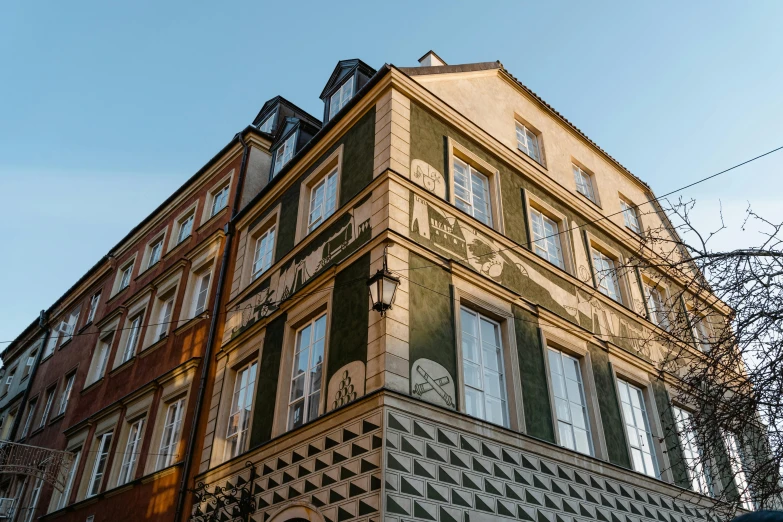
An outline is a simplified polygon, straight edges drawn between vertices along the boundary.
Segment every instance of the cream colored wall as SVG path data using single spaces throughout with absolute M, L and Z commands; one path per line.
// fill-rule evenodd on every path
M 543 172 L 579 198 L 584 198 L 576 192 L 571 162 L 575 160 L 594 173 L 601 210 L 604 215 L 616 214 L 609 219 L 624 228 L 619 193 L 638 205 L 651 197 L 637 181 L 614 165 L 609 159 L 542 107 L 539 103 L 502 77 L 499 69 L 481 72 L 440 74 L 413 76 L 413 79 L 442 99 L 510 149 L 517 151 L 515 118 L 520 118 L 540 132 L 545 167 L 540 166 L 521 152 L 517 153 L 530 163 L 531 168 Z M 656 228 L 662 223 L 650 204 L 640 207 L 642 226 Z

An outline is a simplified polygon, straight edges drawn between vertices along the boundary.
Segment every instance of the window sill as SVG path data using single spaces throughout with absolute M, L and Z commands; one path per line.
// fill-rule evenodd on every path
M 182 332 L 190 328 L 195 326 L 201 320 L 206 319 L 202 311 L 202 315 L 197 316 L 187 320 L 180 326 L 179 326 L 166 337 L 174 335 L 178 335 Z
M 138 355 L 139 358 L 143 358 L 155 351 L 162 346 L 166 344 L 166 342 L 171 336 L 167 334 L 166 336 L 150 345 L 142 349 L 142 350 Z
M 534 158 L 521 149 L 517 147 L 515 150 L 526 158 L 532 161 L 537 165 L 541 167 L 546 170 L 548 170 L 546 165 L 542 162 Z
M 113 377 L 134 365 L 136 361 L 137 357 L 135 355 L 120 365 L 110 371 L 108 375 Z
M 45 426 L 40 426 L 35 429 L 35 430 L 28 434 L 27 439 L 31 438 L 37 435 L 43 431 L 46 426 L 44 425 Z
M 83 388 L 80 392 L 81 396 L 87 393 L 93 389 L 97 387 L 98 384 L 102 382 L 105 378 L 106 377 L 100 377 L 102 378 L 96 380 Z
M 189 243 L 193 237 L 192 233 L 180 242 L 173 246 L 161 259 L 158 263 L 172 258 L 174 254 L 177 252 L 187 244 Z
M 227 212 L 229 206 L 225 206 L 215 214 L 209 218 L 196 229 L 196 232 L 200 232 L 218 220 L 219 217 Z
M 58 349 L 62 349 L 64 348 L 72 342 L 72 337 L 74 336 L 70 335 L 72 336 L 62 342 L 59 346 Z
M 122 294 L 128 290 L 130 286 L 127 286 L 119 290 L 113 295 L 110 297 L 108 302 L 112 302 Z
M 65 416 L 65 412 L 63 412 L 50 419 L 48 423 L 50 426 L 62 420 Z
M 582 198 L 598 209 L 602 211 L 603 210 L 600 204 L 590 198 L 577 190 L 576 193 Z
M 77 331 L 77 334 L 80 334 L 89 328 L 93 323 L 92 321 L 89 321 L 82 326 L 82 328 Z

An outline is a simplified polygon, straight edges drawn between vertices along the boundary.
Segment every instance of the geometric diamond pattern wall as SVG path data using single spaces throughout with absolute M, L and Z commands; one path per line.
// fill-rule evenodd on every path
M 255 463 L 256 477 L 251 490 L 256 502 L 256 510 L 251 517 L 255 522 L 265 522 L 287 502 L 296 500 L 308 502 L 317 507 L 327 522 L 378 522 L 380 506 L 382 434 L 382 414 L 380 410 L 363 418 L 347 423 L 284 452 L 268 456 L 265 460 Z M 250 475 L 249 468 L 240 471 L 217 484 L 223 488 L 246 484 Z M 192 513 L 192 520 L 198 520 L 209 512 L 210 506 L 206 502 L 194 505 Z M 245 460 L 253 460 L 258 457 L 250 454 Z
M 581 469 L 560 464 L 532 453 L 526 452 L 444 426 L 397 412 L 387 411 L 384 472 L 385 484 L 384 522 L 406 522 L 413 519 L 430 522 L 478 522 L 502 519 L 535 522 L 697 522 L 717 520 L 703 509 L 675 499 L 648 491 L 635 485 L 617 482 Z

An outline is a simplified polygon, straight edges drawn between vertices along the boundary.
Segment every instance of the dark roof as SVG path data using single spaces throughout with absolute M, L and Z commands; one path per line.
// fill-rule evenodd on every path
M 264 104 L 251 125 L 255 126 L 260 125 L 265 117 L 273 112 L 273 108 L 278 104 L 282 104 L 286 105 L 295 112 L 300 114 L 303 119 L 307 120 L 313 125 L 320 127 L 322 124 L 321 120 L 315 117 L 283 97 L 278 95 L 264 103 Z
M 583 132 L 533 91 L 523 84 L 509 72 L 505 68 L 500 61 L 494 62 L 486 62 L 467 64 L 424 67 L 409 67 L 399 68 L 400 71 L 410 76 L 478 71 L 495 69 L 499 70 L 526 92 L 558 117 L 563 122 L 607 157 L 621 169 L 640 183 L 649 190 L 651 190 L 648 184 L 635 175 L 607 152 L 598 145 Z
M 344 78 L 355 70 L 358 69 L 368 77 L 372 77 L 376 72 L 375 70 L 360 59 L 352 59 L 348 60 L 342 60 L 338 62 L 335 68 L 320 95 L 319 98 L 324 100 L 328 93 Z
M 334 117 L 324 124 L 307 144 L 302 147 L 281 169 L 267 185 L 242 208 L 232 220 L 232 222 L 239 221 L 250 209 L 267 195 L 271 190 L 301 158 L 305 156 L 309 151 L 324 135 L 328 133 L 341 118 L 345 114 L 371 89 L 376 85 L 381 78 L 391 71 L 392 67 L 388 64 L 384 64 L 369 80 Z

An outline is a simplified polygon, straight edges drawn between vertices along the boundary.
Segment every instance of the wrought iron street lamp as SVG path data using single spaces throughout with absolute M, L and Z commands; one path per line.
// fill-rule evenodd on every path
M 387 268 L 386 249 L 384 249 L 383 264 L 383 268 L 377 271 L 367 282 L 369 289 L 371 301 L 373 305 L 373 309 L 377 311 L 383 316 L 388 309 L 391 309 L 400 279 L 394 276 Z

